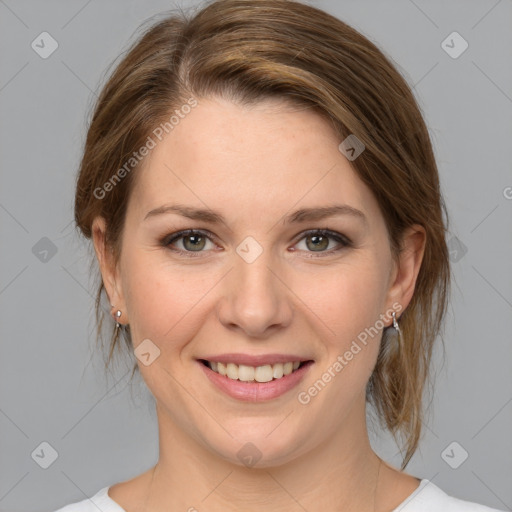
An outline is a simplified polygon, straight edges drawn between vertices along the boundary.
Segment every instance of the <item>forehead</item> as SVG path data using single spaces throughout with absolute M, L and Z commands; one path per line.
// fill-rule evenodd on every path
M 344 203 L 365 211 L 369 216 L 378 214 L 377 205 L 371 192 L 359 178 L 344 155 L 337 149 L 341 141 L 327 120 L 311 109 L 298 107 L 273 99 L 250 106 L 242 106 L 220 98 L 199 99 L 198 105 L 182 118 L 161 140 L 155 139 L 156 144 L 139 169 L 132 196 L 132 205 L 138 218 L 142 218 L 149 210 L 177 200 L 181 203 L 223 211 L 229 217 L 236 213 L 237 218 L 247 215 L 246 219 L 258 220 L 264 216 L 276 219 L 294 207 L 320 206 L 325 204 Z

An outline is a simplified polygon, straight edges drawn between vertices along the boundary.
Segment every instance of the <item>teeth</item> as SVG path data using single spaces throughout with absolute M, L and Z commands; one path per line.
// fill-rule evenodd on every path
M 251 381 L 255 379 L 255 368 L 253 367 L 243 365 L 239 365 L 238 368 L 238 380 L 245 381 Z M 234 371 L 232 375 L 235 375 Z M 232 365 L 235 366 L 236 368 L 236 365 Z M 229 376 L 232 378 L 234 377 Z
M 273 365 L 266 365 L 255 367 L 244 365 L 237 365 L 233 363 L 227 363 L 208 361 L 208 366 L 215 372 L 234 380 L 238 380 L 246 382 L 269 382 L 274 379 L 278 379 L 282 377 L 290 374 L 300 366 L 300 361 L 281 363 L 277 363 Z
M 227 374 L 227 372 L 226 365 L 220 362 L 217 363 L 217 368 L 216 370 L 213 366 L 214 363 L 210 362 L 208 362 L 209 365 L 212 370 L 216 371 L 220 374 L 224 376 L 228 375 Z
M 238 379 L 238 366 L 232 363 L 228 363 L 227 366 L 227 376 L 230 378 L 235 380 Z
M 276 364 L 274 365 L 273 366 L 273 377 L 276 378 L 281 378 L 284 374 L 283 369 L 283 365 L 281 364 Z
M 255 368 L 254 375 L 254 380 L 258 382 L 268 382 L 272 380 L 273 380 L 273 369 L 272 365 L 263 365 L 265 366 L 260 366 Z

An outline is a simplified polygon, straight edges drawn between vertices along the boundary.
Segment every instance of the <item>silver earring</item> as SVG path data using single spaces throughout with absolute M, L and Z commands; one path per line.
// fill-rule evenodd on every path
M 396 313 L 394 312 L 392 312 L 393 324 L 393 326 L 397 332 L 398 333 L 400 334 L 400 330 L 398 322 L 396 319 Z
M 116 317 L 116 329 L 119 329 L 120 325 L 120 322 L 119 324 L 118 320 L 122 314 L 123 313 L 119 310 L 118 309 L 115 315 Z
M 116 322 L 114 334 L 117 335 L 117 333 L 121 325 L 118 321 L 118 320 L 122 314 L 123 313 L 119 310 L 117 310 L 114 316 Z M 111 305 L 112 308 L 115 306 Z
M 392 311 L 393 322 L 393 326 L 397 333 L 397 337 L 396 340 L 398 348 L 398 352 L 400 353 L 402 349 L 401 350 L 401 346 L 403 342 L 400 328 L 399 327 L 398 321 L 396 319 L 396 313 Z

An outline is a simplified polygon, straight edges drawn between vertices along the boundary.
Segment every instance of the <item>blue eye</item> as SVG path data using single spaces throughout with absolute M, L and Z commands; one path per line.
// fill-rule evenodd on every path
M 212 233 L 206 230 L 200 230 L 188 229 L 165 236 L 161 241 L 161 245 L 168 248 L 170 250 L 186 257 L 199 257 L 204 252 L 209 252 L 203 250 L 208 242 L 213 244 L 216 237 Z M 312 241 L 310 243 L 306 242 L 307 249 L 316 248 L 322 249 L 319 251 L 306 251 L 304 252 L 319 253 L 318 255 L 312 253 L 309 257 L 321 257 L 331 255 L 340 251 L 344 248 L 353 246 L 351 240 L 339 233 L 325 229 L 315 229 L 304 232 L 298 242 L 304 239 Z M 334 240 L 338 243 L 339 247 L 329 250 L 325 250 L 329 245 L 330 240 Z M 174 243 L 181 241 L 183 249 L 173 247 Z

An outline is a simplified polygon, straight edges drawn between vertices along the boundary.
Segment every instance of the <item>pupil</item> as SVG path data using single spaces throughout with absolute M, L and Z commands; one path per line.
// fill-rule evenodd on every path
M 322 235 L 311 235 L 311 237 L 310 237 L 313 242 L 313 248 L 319 248 L 324 249 L 326 248 L 328 244 L 328 238 Z
M 200 235 L 187 235 L 189 236 L 185 237 L 185 241 L 189 240 L 196 240 L 192 242 L 192 249 L 197 249 L 197 248 L 201 249 L 202 247 L 200 244 L 202 240 L 203 237 Z M 187 245 L 186 242 L 185 243 L 185 245 Z

